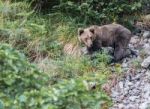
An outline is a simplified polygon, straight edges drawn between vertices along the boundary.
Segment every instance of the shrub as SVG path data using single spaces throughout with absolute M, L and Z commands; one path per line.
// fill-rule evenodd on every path
M 85 75 L 82 77 L 71 79 L 66 80 L 62 79 L 60 80 L 55 84 L 51 86 L 50 87 L 47 83 L 48 77 L 45 73 L 41 72 L 32 64 L 30 64 L 22 53 L 20 53 L 8 45 L 6 44 L 2 44 L 1 42 L 0 47 L 0 99 L 0 103 L 1 109 L 7 108 L 8 109 L 65 109 L 71 109 L 69 108 L 76 109 L 80 109 L 84 108 L 89 109 L 93 109 L 100 108 L 101 105 L 105 103 L 109 106 L 111 101 L 107 95 L 103 92 L 101 90 L 99 85 L 101 85 L 103 80 L 105 80 L 105 76 L 103 78 L 101 73 L 94 73 L 89 75 Z M 94 82 L 96 84 L 93 86 L 97 88 L 93 89 L 90 86 L 90 82 Z M 68 69 L 71 70 L 73 69 Z
M 69 16 L 73 16 L 72 17 L 77 19 L 77 21 L 86 23 L 87 24 L 103 24 L 107 22 L 117 21 L 121 19 L 122 17 L 126 15 L 130 15 L 138 11 L 141 7 L 141 2 L 137 0 L 135 0 L 131 2 L 128 0 L 113 0 L 115 1 L 109 0 L 105 1 L 101 0 L 84 0 L 80 1 L 66 0 L 61 0 L 60 4 L 54 7 L 55 9 L 60 11 L 60 12 L 64 13 Z
M 82 79 L 84 78 L 81 78 L 77 79 L 72 79 L 68 81 L 69 80 L 62 81 L 58 84 L 52 89 L 53 95 L 53 99 L 52 103 L 58 108 L 56 109 L 97 109 L 102 108 L 103 104 L 106 103 L 108 107 L 109 106 L 111 105 L 109 97 L 106 95 L 101 91 L 100 90 L 98 85 L 94 87 L 98 87 L 94 89 L 93 89 L 89 86 L 90 84 L 91 83 L 84 80 Z
M 29 63 L 23 54 L 20 53 L 6 44 L 4 44 L 0 43 L 0 98 L 3 103 L 4 103 L 4 107 L 7 108 L 14 107 L 15 105 L 15 100 L 20 99 L 20 102 L 25 99 L 25 97 L 21 95 L 25 92 L 35 91 L 40 89 L 42 88 L 44 84 L 46 84 L 47 79 L 46 75 L 38 70 L 34 65 Z

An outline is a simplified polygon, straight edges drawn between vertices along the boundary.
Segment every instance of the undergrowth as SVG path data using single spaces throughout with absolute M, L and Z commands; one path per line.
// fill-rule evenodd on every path
M 105 103 L 105 107 L 111 106 L 111 99 L 101 90 L 101 85 L 106 82 L 111 72 L 105 67 L 108 65 L 101 63 L 98 68 L 92 69 L 95 68 L 90 65 L 93 63 L 85 58 L 81 58 L 77 59 L 70 57 L 65 57 L 60 61 L 53 60 L 55 61 L 50 60 L 53 66 L 48 66 L 52 70 L 48 70 L 48 72 L 41 72 L 38 68 L 31 64 L 29 62 L 23 54 L 6 44 L 0 43 L 0 72 L 1 70 L 0 77 L 0 105 L 1 109 L 6 109 L 4 108 L 13 109 L 57 109 L 80 109 L 84 108 L 89 109 L 96 109 L 102 107 Z

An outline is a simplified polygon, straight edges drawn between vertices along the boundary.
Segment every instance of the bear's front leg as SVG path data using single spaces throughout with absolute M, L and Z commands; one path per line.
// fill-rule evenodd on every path
M 125 51 L 127 51 L 123 48 L 121 48 L 117 47 L 116 49 L 115 47 L 114 54 L 114 61 L 116 62 L 121 60 L 121 58 L 122 60 L 125 54 Z
M 94 51 L 92 47 L 87 47 L 87 50 L 89 55 L 93 54 Z

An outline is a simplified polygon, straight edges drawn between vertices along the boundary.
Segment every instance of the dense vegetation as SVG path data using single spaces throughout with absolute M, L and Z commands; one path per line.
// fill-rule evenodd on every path
M 126 26 L 130 26 L 136 17 L 134 17 L 142 8 L 143 1 L 135 0 L 116 0 L 112 1 L 110 0 L 106 1 L 102 0 L 80 0 L 76 1 L 70 0 L 56 0 L 55 2 L 51 0 L 44 0 L 41 2 L 40 0 L 26 1 L 20 0 L 11 2 L 1 0 L 0 3 L 0 109 L 95 109 L 106 108 L 111 105 L 111 100 L 101 88 L 102 84 L 104 84 L 112 73 L 108 64 L 110 57 L 105 53 L 95 53 L 95 59 L 91 60 L 89 56 L 83 56 L 77 57 L 67 56 L 63 54 L 63 47 L 66 43 L 70 42 L 76 45 L 78 42 L 76 37 L 77 33 L 77 27 L 86 26 L 90 24 L 103 24 L 111 22 L 121 22 L 122 24 L 126 23 Z M 113 69 L 117 74 L 121 72 L 120 66 L 118 65 Z M 128 20 L 132 18 L 132 20 Z

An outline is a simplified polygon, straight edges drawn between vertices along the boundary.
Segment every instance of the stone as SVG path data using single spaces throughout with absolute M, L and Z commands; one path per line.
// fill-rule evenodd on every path
M 134 78 L 134 80 L 135 80 L 139 81 L 141 77 L 141 74 L 137 74 Z
M 127 63 L 123 63 L 122 66 L 124 68 L 128 67 L 128 64 Z
M 144 86 L 143 92 L 144 91 L 145 92 L 149 92 L 150 90 L 150 84 L 148 83 L 147 82 Z
M 130 44 L 133 45 L 137 45 L 140 41 L 139 37 L 133 36 L 135 37 L 131 37 Z
M 150 44 L 148 43 L 146 44 L 144 44 L 143 49 L 145 54 L 146 54 L 150 55 Z
M 150 70 L 147 70 L 146 73 L 146 75 L 149 79 L 150 77 Z
M 122 104 L 119 104 L 118 107 L 120 109 L 124 109 L 126 107 Z
M 124 88 L 122 80 L 120 83 L 119 81 L 119 88 L 122 89 Z
M 125 109 L 138 109 L 137 106 L 138 108 L 137 104 L 130 104 L 128 105 L 127 105 Z
M 143 46 L 144 44 L 144 40 L 142 39 L 139 43 L 140 46 Z
M 136 100 L 137 96 L 131 96 L 130 95 L 129 100 L 133 102 L 134 101 Z
M 139 109 L 147 109 L 147 103 L 142 103 L 141 105 L 140 103 Z
M 145 95 L 145 98 L 150 97 L 150 92 L 148 91 L 146 91 L 144 95 Z
M 134 84 L 131 82 L 126 83 L 129 85 L 127 86 L 132 86 Z
M 120 95 L 118 94 L 120 93 L 113 91 L 112 91 L 112 95 L 110 95 L 114 98 Z
M 134 97 L 135 95 L 138 99 L 138 97 L 141 91 L 137 89 L 133 89 L 133 92 L 132 90 Z
M 150 43 L 150 39 L 149 38 L 148 43 Z
M 144 31 L 143 36 L 145 38 L 150 38 L 150 31 Z
M 144 43 L 148 43 L 148 39 L 144 39 Z
M 132 48 L 133 50 L 134 46 L 134 45 L 129 43 L 128 47 L 129 45 L 129 48 Z
M 139 87 L 140 85 L 140 81 L 138 81 L 135 83 L 135 87 Z
M 141 73 L 145 73 L 147 70 L 146 69 L 142 69 L 141 72 Z
M 141 64 L 142 67 L 144 68 L 148 68 L 150 64 L 150 56 L 145 59 L 144 60 Z

